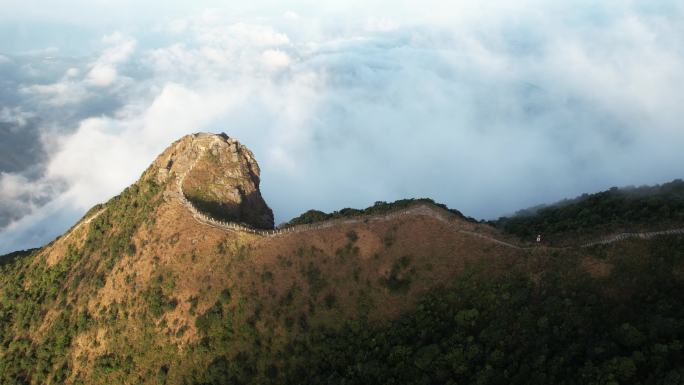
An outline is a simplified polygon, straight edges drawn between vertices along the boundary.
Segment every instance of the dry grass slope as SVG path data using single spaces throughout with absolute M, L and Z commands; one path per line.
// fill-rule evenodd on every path
M 306 341 L 311 330 L 337 330 L 352 322 L 383 326 L 412 310 L 426 294 L 451 285 L 456 278 L 475 269 L 492 278 L 517 273 L 539 283 L 560 266 L 574 266 L 597 280 L 609 280 L 623 256 L 649 255 L 649 241 L 635 239 L 587 248 L 556 249 L 543 247 L 521 247 L 489 225 L 472 222 L 432 205 L 418 204 L 387 214 L 338 219 L 273 232 L 252 230 L 205 217 L 187 201 L 184 180 L 217 138 L 188 136 L 173 144 L 147 169 L 139 181 L 117 197 L 90 212 L 66 234 L 49 245 L 2 267 L 0 319 L 6 321 L 0 328 L 0 369 L 7 370 L 0 379 L 32 384 L 184 384 L 203 373 L 204 368 L 226 357 L 253 363 L 239 368 L 258 380 L 275 374 L 271 363 L 297 341 Z M 606 295 L 617 297 L 628 295 L 630 290 L 606 289 Z M 198 182 L 188 179 L 187 189 Z M 684 271 L 681 263 L 674 270 Z

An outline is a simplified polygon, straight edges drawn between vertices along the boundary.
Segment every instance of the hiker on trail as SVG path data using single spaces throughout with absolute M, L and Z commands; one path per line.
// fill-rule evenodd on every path
M 538 234 L 536 238 L 536 242 L 539 243 L 541 243 L 541 234 Z

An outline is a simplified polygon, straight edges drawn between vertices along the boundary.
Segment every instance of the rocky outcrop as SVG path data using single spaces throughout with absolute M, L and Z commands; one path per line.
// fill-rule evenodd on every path
M 182 200 L 191 203 L 197 211 L 220 221 L 242 223 L 259 229 L 272 229 L 274 225 L 273 213 L 264 200 L 259 190 L 260 178 L 260 169 L 251 151 L 236 140 L 224 134 L 212 134 L 200 133 L 183 137 L 158 157 L 154 165 L 157 173 L 156 178 L 162 182 L 175 175 L 176 192 L 181 195 Z
M 328 220 L 317 223 L 274 229 L 273 213 L 263 199 L 259 190 L 260 178 L 260 170 L 252 152 L 237 141 L 224 134 L 199 133 L 183 137 L 162 153 L 145 173 L 160 183 L 168 182 L 171 177 L 174 183 L 169 184 L 171 190 L 164 194 L 176 197 L 190 210 L 196 220 L 206 225 L 231 231 L 239 231 L 266 236 L 271 236 L 323 229 L 342 224 L 348 224 L 378 220 L 387 220 L 404 215 L 428 216 L 456 226 L 456 231 L 488 240 L 506 247 L 524 250 L 538 248 L 538 245 L 528 247 L 516 245 L 479 232 L 469 223 L 464 222 L 447 211 L 431 205 L 417 204 L 407 208 L 380 215 Z M 648 239 L 663 235 L 684 234 L 684 228 L 663 231 L 620 234 L 592 242 L 575 246 L 585 248 L 600 244 L 607 244 L 631 238 Z

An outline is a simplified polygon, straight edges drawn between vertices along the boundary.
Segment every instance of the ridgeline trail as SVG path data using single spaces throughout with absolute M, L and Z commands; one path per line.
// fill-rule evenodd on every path
M 222 221 L 213 218 L 199 211 L 186 197 L 182 189 L 182 185 L 185 178 L 200 158 L 200 153 L 186 170 L 176 176 L 177 197 L 183 206 L 191 212 L 194 219 L 201 224 L 228 231 L 243 232 L 266 237 L 274 237 L 294 233 L 298 233 L 328 228 L 340 225 L 384 221 L 407 215 L 419 215 L 431 217 L 449 225 L 457 232 L 480 238 L 504 246 L 520 250 L 534 249 L 539 246 L 521 246 L 495 238 L 491 236 L 473 231 L 474 226 L 468 226 L 454 214 L 441 208 L 424 203 L 417 203 L 407 208 L 400 209 L 381 215 L 361 215 L 357 217 L 332 219 L 310 224 L 297 225 L 288 227 L 264 230 L 251 227 L 241 223 Z M 575 246 L 581 248 L 608 244 L 632 238 L 648 239 L 663 235 L 669 235 L 684 234 L 684 228 L 649 232 L 625 233 L 613 235 L 597 240 Z M 100 212 L 91 217 L 88 222 L 101 213 Z M 550 249 L 555 247 L 543 246 Z
M 89 224 L 91 221 L 95 219 L 100 215 L 107 209 L 103 208 L 91 216 L 86 219 L 81 221 L 75 225 L 72 229 L 68 230 L 66 234 L 63 239 L 66 240 L 71 236 L 71 234 L 81 227 L 81 226 Z

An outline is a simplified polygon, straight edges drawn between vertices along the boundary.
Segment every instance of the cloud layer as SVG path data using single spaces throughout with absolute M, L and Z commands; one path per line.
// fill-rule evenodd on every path
M 347 206 L 360 207 L 382 200 L 428 196 L 477 217 L 493 218 L 527 206 L 617 185 L 656 183 L 682 176 L 680 164 L 684 164 L 684 113 L 679 85 L 684 82 L 684 10 L 675 2 L 660 2 L 657 7 L 647 2 L 557 2 L 552 5 L 530 0 L 511 5 L 504 1 L 475 6 L 468 2 L 420 7 L 407 3 L 388 14 L 383 3 L 296 7 L 280 10 L 274 5 L 266 17 L 249 9 L 236 15 L 216 8 L 187 12 L 185 16 L 163 18 L 148 31 L 132 28 L 113 29 L 98 41 L 100 50 L 84 57 L 61 57 L 59 48 L 47 64 L 43 53 L 25 56 L 2 53 L 0 71 L 12 79 L 0 96 L 9 102 L 0 111 L 0 134 L 15 141 L 10 133 L 25 132 L 43 151 L 22 169 L 4 168 L 0 178 L 0 252 L 42 244 L 66 229 L 89 207 L 112 196 L 134 181 L 158 153 L 183 134 L 200 131 L 226 132 L 252 148 L 262 168 L 263 193 L 280 222 L 311 208 L 333 210 Z

